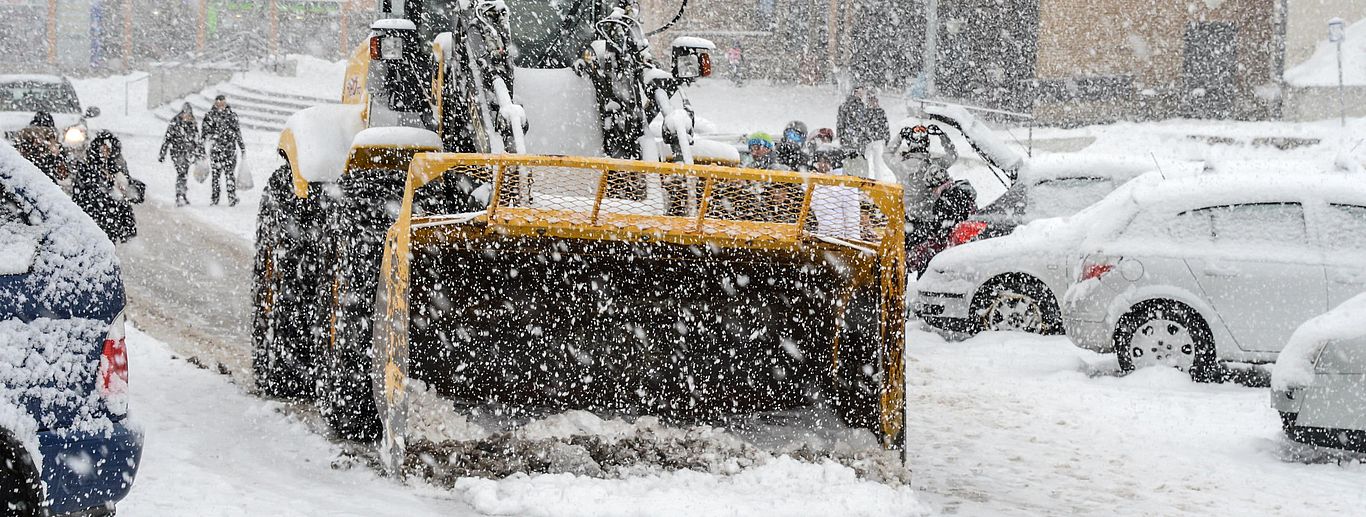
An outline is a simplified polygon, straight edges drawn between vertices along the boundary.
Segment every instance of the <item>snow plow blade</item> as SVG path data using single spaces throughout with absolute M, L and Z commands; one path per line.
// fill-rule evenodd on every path
M 901 448 L 904 440 L 904 256 L 900 186 L 860 178 L 597 158 L 427 153 L 412 160 L 397 220 L 385 237 L 374 329 L 374 392 L 384 433 L 380 457 L 396 473 L 404 458 L 408 379 L 420 379 L 437 392 L 461 401 L 705 418 L 783 409 L 824 401 L 850 426 L 869 428 L 887 448 Z

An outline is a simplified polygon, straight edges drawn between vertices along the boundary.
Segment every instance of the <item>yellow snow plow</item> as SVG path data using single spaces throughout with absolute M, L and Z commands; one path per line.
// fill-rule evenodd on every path
M 423 153 L 411 161 L 396 222 L 385 237 L 373 328 L 374 392 L 383 429 L 382 458 L 392 469 L 402 464 L 410 379 L 418 379 L 445 396 L 469 402 L 699 417 L 784 409 L 825 400 L 848 425 L 871 429 L 887 448 L 903 447 L 904 257 L 900 187 L 852 177 L 599 158 L 522 155 Z

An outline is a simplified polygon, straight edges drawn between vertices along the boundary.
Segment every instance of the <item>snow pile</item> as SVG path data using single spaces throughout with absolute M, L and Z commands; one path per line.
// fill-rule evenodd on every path
M 1329 312 L 1309 320 L 1296 329 L 1278 358 L 1272 373 L 1272 389 L 1283 391 L 1312 385 L 1315 376 L 1314 367 L 1320 353 L 1329 343 L 1366 337 L 1366 293 L 1350 299 Z
M 357 104 L 351 105 L 337 104 L 316 106 L 302 110 L 288 118 L 285 131 L 292 135 L 296 164 L 299 173 L 310 182 L 330 182 L 339 179 L 344 170 L 353 140 L 365 129 L 362 114 L 365 106 Z M 283 135 L 281 147 L 288 149 Z
M 1338 67 L 1337 44 L 1323 40 L 1318 45 L 1312 56 L 1304 62 L 1287 69 L 1284 74 L 1286 82 L 1296 87 L 1338 86 Z M 1342 76 L 1345 85 L 1360 86 L 1366 85 L 1366 18 L 1346 27 L 1346 39 L 1342 43 Z
M 862 482 L 851 469 L 829 462 L 811 464 L 785 457 L 729 477 L 718 477 L 687 470 L 616 480 L 587 479 L 570 474 L 519 475 L 499 480 L 468 478 L 457 480 L 454 487 L 476 511 L 486 514 L 541 516 L 676 515 L 716 515 L 905 516 L 928 515 L 930 510 L 908 486 L 892 487 Z

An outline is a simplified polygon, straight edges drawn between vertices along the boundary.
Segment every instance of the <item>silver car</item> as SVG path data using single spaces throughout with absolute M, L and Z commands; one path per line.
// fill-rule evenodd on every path
M 1011 189 L 955 230 L 953 246 L 934 257 L 925 273 L 912 287 L 912 309 L 925 323 L 939 330 L 972 334 L 981 331 L 1018 331 L 1042 334 L 1061 334 L 1065 332 L 1058 297 L 1070 284 L 1069 266 L 1075 261 L 1078 246 L 1097 217 L 1107 212 L 1102 200 L 1127 182 L 1146 173 L 1154 180 L 1161 179 L 1160 169 L 1170 176 L 1195 172 L 1197 163 L 1158 164 L 1148 159 L 1130 160 L 1106 156 L 1060 155 L 1032 160 Z M 1108 204 L 1122 203 L 1127 194 Z
M 77 93 L 69 80 L 61 76 L 30 74 L 0 74 L 0 137 L 12 142 L 14 133 L 28 126 L 37 111 L 48 112 L 54 119 L 55 127 L 64 145 L 82 159 L 89 134 L 87 119 L 100 116 L 99 107 L 89 106 L 83 111 Z
M 1307 444 L 1366 452 L 1366 294 L 1361 294 L 1329 312 L 1306 323 L 1296 330 L 1273 369 L 1271 406 L 1279 412 L 1286 437 Z
M 1222 380 L 1226 363 L 1273 363 L 1298 325 L 1366 289 L 1366 182 L 1357 176 L 1289 170 L 1278 174 L 1211 174 L 1167 181 L 1133 191 L 1122 209 L 1097 218 L 1097 228 L 1081 248 L 1083 258 L 1073 269 L 1076 280 L 1064 297 L 1064 316 L 1070 337 L 1080 346 L 1100 351 L 1115 350 L 1122 370 L 1157 364 L 1177 367 L 1198 380 Z

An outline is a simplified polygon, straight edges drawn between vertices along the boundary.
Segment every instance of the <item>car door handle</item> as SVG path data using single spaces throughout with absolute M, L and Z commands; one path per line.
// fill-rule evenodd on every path
M 1227 265 L 1217 264 L 1206 264 L 1202 271 L 1205 276 L 1212 277 L 1235 277 L 1240 276 L 1240 272 L 1236 269 Z
M 1362 284 L 1366 284 L 1366 275 L 1346 273 L 1337 273 L 1339 274 L 1334 274 L 1332 279 L 1335 283 L 1353 285 Z

